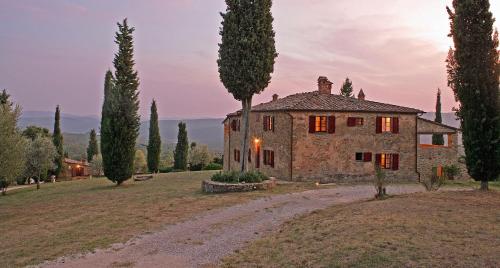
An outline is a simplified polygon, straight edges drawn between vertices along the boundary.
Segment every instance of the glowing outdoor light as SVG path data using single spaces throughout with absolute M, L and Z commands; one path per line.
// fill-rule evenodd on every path
M 260 139 L 256 138 L 254 140 L 255 145 L 256 144 L 260 143 Z

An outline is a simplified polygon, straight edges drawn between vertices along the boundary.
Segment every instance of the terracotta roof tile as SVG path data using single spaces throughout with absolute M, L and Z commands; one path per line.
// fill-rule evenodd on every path
M 317 91 L 312 92 L 298 93 L 273 101 L 256 105 L 252 107 L 253 111 L 330 111 L 368 112 L 378 112 L 401 113 L 423 113 L 423 111 L 417 109 L 389 104 L 381 103 L 372 101 L 364 100 L 332 94 L 322 94 Z

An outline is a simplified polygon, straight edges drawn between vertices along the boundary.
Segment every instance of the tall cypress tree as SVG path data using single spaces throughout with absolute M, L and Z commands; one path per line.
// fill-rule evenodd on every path
M 87 149 L 87 161 L 90 162 L 91 162 L 94 156 L 99 154 L 99 150 L 96 133 L 95 129 L 92 129 L 90 132 L 89 139 L 89 143 Z
M 178 125 L 178 135 L 177 142 L 174 153 L 174 169 L 182 170 L 186 170 L 187 168 L 188 158 L 189 144 L 187 135 L 186 124 L 182 122 L 181 121 Z
M 465 151 L 468 172 L 474 180 L 481 181 L 481 190 L 488 190 L 488 181 L 498 178 L 500 171 L 500 132 L 499 89 L 499 73 L 498 64 L 499 60 L 498 45 L 498 34 L 493 32 L 494 19 L 490 9 L 489 0 L 453 0 L 453 11 L 449 8 L 447 9 L 450 16 L 451 36 L 454 42 L 453 61 L 448 60 L 448 71 L 451 87 L 454 91 L 456 99 L 461 103 L 457 112 L 463 133 L 463 143 Z
M 55 165 L 54 175 L 57 177 L 59 176 L 62 170 L 63 164 L 64 153 L 63 144 L 63 138 L 60 127 L 60 109 L 59 105 L 57 105 L 55 113 L 55 118 L 53 134 L 53 143 L 56 149 L 57 154 L 54 161 Z
M 440 89 L 438 89 L 436 97 L 436 102 L 435 119 L 434 121 L 438 123 L 442 123 L 441 104 L 441 93 Z M 444 139 L 443 134 L 433 134 L 432 137 L 432 144 L 435 145 L 444 145 Z
M 115 42 L 118 46 L 118 53 L 116 53 L 113 63 L 115 70 L 114 79 L 108 74 L 106 75 L 105 88 L 105 94 L 101 122 L 101 138 L 104 172 L 106 177 L 119 185 L 126 180 L 132 177 L 134 170 L 135 147 L 140 125 L 138 90 L 139 82 L 137 73 L 134 69 L 135 63 L 133 59 L 133 38 L 132 34 L 135 29 L 128 26 L 127 19 L 124 19 L 123 23 L 117 23 L 119 29 L 115 36 Z
M 352 81 L 347 77 L 343 84 L 342 85 L 340 91 L 340 95 L 348 97 L 354 97 L 353 90 L 353 88 Z
M 242 159 L 241 164 L 241 171 L 247 171 L 247 157 L 249 137 L 249 117 L 251 109 L 253 95 L 261 92 L 269 85 L 271 78 L 271 74 L 274 70 L 274 63 L 277 56 L 274 39 L 275 35 L 272 24 L 274 19 L 271 13 L 272 0 L 226 0 L 226 13 L 221 14 L 223 19 L 220 34 L 223 40 L 219 45 L 219 57 L 217 62 L 221 81 L 234 98 L 242 102 L 242 114 L 243 132 L 241 144 Z
M 149 129 L 149 139 L 147 149 L 147 158 L 148 170 L 153 173 L 158 172 L 159 164 L 160 160 L 161 146 L 161 139 L 159 129 L 158 120 L 158 116 L 156 102 L 154 99 L 151 106 L 150 124 Z

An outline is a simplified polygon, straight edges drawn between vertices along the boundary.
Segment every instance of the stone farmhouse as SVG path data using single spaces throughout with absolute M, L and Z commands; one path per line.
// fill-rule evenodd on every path
M 432 168 L 453 164 L 458 165 L 458 129 L 418 117 L 425 112 L 416 109 L 366 100 L 364 93 L 360 91 L 357 98 L 346 97 L 332 94 L 332 83 L 325 77 L 319 77 L 317 91 L 294 94 L 280 99 L 276 93 L 271 101 L 254 106 L 250 115 L 249 153 L 247 159 L 242 159 L 241 145 L 241 111 L 229 114 L 224 121 L 224 171 L 239 170 L 242 161 L 248 161 L 249 170 L 258 170 L 269 176 L 291 181 L 312 180 L 327 182 L 332 181 L 361 181 L 373 179 L 376 164 L 381 166 L 389 178 L 415 181 L 432 174 Z M 420 144 L 421 135 L 444 134 L 446 143 L 442 146 Z

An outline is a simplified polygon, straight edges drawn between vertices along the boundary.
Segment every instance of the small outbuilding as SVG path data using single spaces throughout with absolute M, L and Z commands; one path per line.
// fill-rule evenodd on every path
M 89 163 L 85 160 L 81 161 L 65 158 L 63 162 L 64 163 L 64 167 L 63 169 L 60 177 L 65 178 L 86 177 L 90 176 L 90 167 Z

